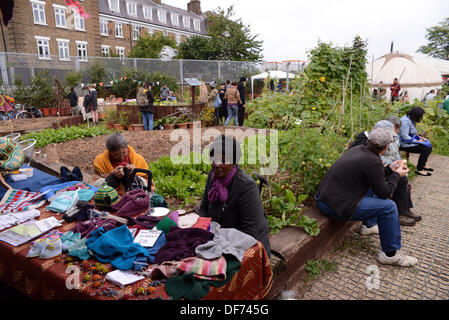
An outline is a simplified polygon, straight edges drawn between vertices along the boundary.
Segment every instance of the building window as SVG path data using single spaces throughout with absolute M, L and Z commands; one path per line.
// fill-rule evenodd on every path
M 63 39 L 56 39 L 56 40 L 58 44 L 59 59 L 61 60 L 70 61 L 69 48 L 69 40 Z
M 171 19 L 173 27 L 174 26 L 179 26 L 179 16 L 176 14 L 171 14 Z
M 152 12 L 152 8 L 150 7 L 142 6 L 143 14 L 145 19 L 149 20 L 153 20 Z
M 129 15 L 134 16 L 136 17 L 137 15 L 137 5 L 136 3 L 128 2 L 126 4 L 127 8 L 127 11 Z
M 108 0 L 110 11 L 116 12 L 120 12 L 119 0 Z
M 44 4 L 38 3 L 32 3 L 33 16 L 35 25 L 36 24 L 41 24 L 46 25 L 46 21 L 45 10 Z
M 163 30 L 163 34 L 164 36 L 168 36 L 168 31 L 167 30 Z
M 54 9 L 55 15 L 55 21 L 56 27 L 67 28 L 66 22 L 65 9 L 59 7 L 55 7 Z
M 87 42 L 79 41 L 77 41 L 77 49 L 78 57 L 80 61 L 88 61 L 87 48 Z
M 75 15 L 75 30 L 81 31 L 85 31 L 85 23 L 84 18 L 79 15 L 80 14 L 76 12 Z
M 101 54 L 104 56 L 110 56 L 110 46 L 104 45 L 102 45 L 101 48 Z
M 190 17 L 184 16 L 183 17 L 183 22 L 184 28 L 189 29 L 190 29 L 191 24 L 190 19 Z
M 201 31 L 201 24 L 200 20 L 194 20 L 194 27 L 196 31 Z
M 132 27 L 133 29 L 133 40 L 138 40 L 139 36 L 140 29 L 139 26 L 134 26 Z
M 37 40 L 37 44 L 38 50 L 39 59 L 44 59 L 49 60 L 51 59 L 50 55 L 49 42 L 50 38 L 46 37 L 37 37 L 36 35 L 35 39 Z
M 176 34 L 176 41 L 178 45 L 181 43 L 181 34 Z
M 116 51 L 119 56 L 120 59 L 125 58 L 125 48 L 123 47 L 117 47 L 116 45 Z
M 108 36 L 108 23 L 106 19 L 102 18 L 100 18 L 100 35 Z
M 159 22 L 164 23 L 168 22 L 167 21 L 166 18 L 166 11 L 162 10 L 158 10 L 158 12 L 157 10 Z
M 152 28 L 148 28 L 148 34 L 150 35 L 154 35 L 154 29 Z
M 123 28 L 122 23 L 120 23 L 116 22 L 115 25 L 115 36 L 119 38 L 123 38 Z

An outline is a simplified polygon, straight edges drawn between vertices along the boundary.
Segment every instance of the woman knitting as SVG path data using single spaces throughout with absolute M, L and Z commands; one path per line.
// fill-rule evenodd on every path
M 210 149 L 210 153 L 212 169 L 208 176 L 202 201 L 200 206 L 199 213 L 200 217 L 210 217 L 215 222 L 219 223 L 222 228 L 233 228 L 252 236 L 263 244 L 268 255 L 270 256 L 270 245 L 268 235 L 268 222 L 265 215 L 257 185 L 253 179 L 248 175 L 238 166 L 241 156 L 241 150 L 239 145 L 233 137 L 221 135 L 216 138 Z
M 106 142 L 106 149 L 103 153 L 96 157 L 93 165 L 95 174 L 103 178 L 105 178 L 108 185 L 116 189 L 121 196 L 127 192 L 127 175 L 135 169 L 140 169 L 149 170 L 148 165 L 142 156 L 136 153 L 134 149 L 130 146 L 122 133 L 118 132 L 109 136 Z M 151 193 L 155 191 L 155 185 L 152 179 Z M 147 178 L 146 174 L 138 173 L 138 175 L 143 178 Z

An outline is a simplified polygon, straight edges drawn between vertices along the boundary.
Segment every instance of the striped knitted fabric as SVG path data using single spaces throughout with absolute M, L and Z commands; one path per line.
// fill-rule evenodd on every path
M 227 267 L 226 260 L 222 255 L 220 258 L 213 260 L 205 260 L 198 257 L 192 257 L 183 259 L 178 267 L 178 269 L 187 273 L 193 273 L 195 278 L 199 279 L 208 280 L 213 280 L 222 281 L 226 279 L 226 269 Z
M 106 208 L 110 207 L 111 205 L 115 203 L 119 200 L 119 196 L 116 190 L 113 188 L 109 186 L 105 186 L 101 188 L 95 193 L 94 200 L 95 198 L 95 204 L 97 207 Z
M 69 181 L 71 182 L 62 183 L 62 184 L 46 186 L 39 189 L 40 192 L 44 192 L 48 190 L 50 191 L 44 196 L 46 200 L 52 201 L 51 200 L 51 198 L 55 196 L 56 194 L 61 193 L 67 191 L 72 191 L 80 189 L 84 189 L 94 191 L 92 192 L 97 192 L 98 188 L 95 187 L 84 182 L 76 181 Z
M 39 192 L 32 192 L 21 190 L 11 189 L 6 192 L 4 196 L 0 202 L 0 214 L 4 214 L 14 212 L 20 212 L 24 211 L 38 208 L 44 204 L 46 200 L 42 199 L 43 194 Z

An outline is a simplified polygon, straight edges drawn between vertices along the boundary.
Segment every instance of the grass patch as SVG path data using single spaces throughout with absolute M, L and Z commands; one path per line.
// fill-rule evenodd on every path
M 348 251 L 352 255 L 357 255 L 361 252 L 369 253 L 367 254 L 372 255 L 377 255 L 378 249 L 374 242 L 376 241 L 372 237 L 366 236 L 361 235 L 356 233 L 354 236 L 347 239 L 343 241 L 334 248 L 334 252 L 339 252 Z
M 324 272 L 336 272 L 338 268 L 338 264 L 335 262 L 331 262 L 326 259 L 322 259 L 318 260 L 310 260 L 306 262 L 306 267 L 307 275 L 304 281 L 308 282 L 318 277 L 318 276 Z

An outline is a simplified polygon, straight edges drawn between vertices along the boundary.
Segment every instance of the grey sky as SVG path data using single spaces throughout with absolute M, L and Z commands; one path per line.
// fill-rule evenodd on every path
M 425 34 L 427 28 L 434 26 L 449 16 L 449 0 L 377 0 L 373 1 L 361 0 L 247 0 L 201 0 L 202 12 L 215 9 L 219 6 L 226 8 L 233 3 L 237 17 L 241 17 L 245 24 L 249 24 L 253 34 L 259 34 L 258 40 L 264 40 L 263 51 L 265 61 L 300 60 L 307 60 L 307 50 L 315 47 L 319 39 L 325 42 L 330 42 L 340 46 L 350 44 L 355 35 L 360 35 L 363 39 L 368 40 L 369 58 L 373 55 L 376 59 L 389 51 L 392 40 L 395 43 L 394 49 L 414 55 L 419 46 L 426 44 Z M 167 4 L 187 9 L 188 0 L 161 0 Z

